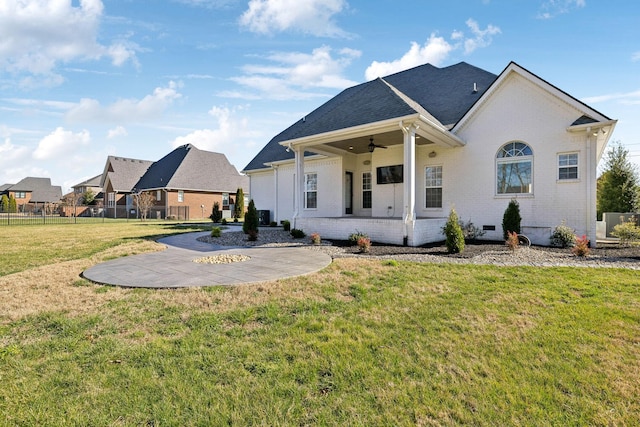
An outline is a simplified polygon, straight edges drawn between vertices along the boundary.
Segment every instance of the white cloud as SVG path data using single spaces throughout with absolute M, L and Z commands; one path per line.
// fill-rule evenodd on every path
M 172 81 L 165 87 L 157 87 L 152 94 L 146 96 L 142 99 L 123 99 L 107 106 L 102 106 L 99 101 L 94 99 L 84 98 L 74 107 L 69 110 L 66 118 L 72 122 L 94 121 L 119 122 L 124 122 L 128 123 L 148 120 L 159 117 L 175 100 L 182 96 L 178 91 L 178 84 Z
M 604 102 L 615 101 L 620 104 L 629 105 L 640 105 L 640 90 L 624 93 L 618 93 L 608 94 L 584 98 L 582 101 L 588 104 L 592 104 Z
M 576 9 L 581 8 L 586 6 L 586 0 L 547 0 L 541 5 L 538 16 L 539 19 L 549 19 L 553 18 L 558 15 L 568 13 Z
M 84 130 L 78 133 L 73 133 L 72 131 L 68 131 L 61 127 L 58 127 L 50 134 L 44 137 L 39 143 L 37 148 L 33 153 L 33 159 L 46 160 L 63 156 L 74 151 L 81 146 L 88 145 L 91 139 L 88 131 Z
M 501 33 L 500 28 L 489 24 L 485 30 L 480 29 L 477 22 L 473 19 L 469 19 L 465 22 L 473 34 L 473 38 L 467 38 L 464 42 L 464 53 L 469 54 L 481 47 L 485 47 L 491 44 L 493 36 Z
M 282 99 L 305 99 L 327 96 L 321 91 L 312 91 L 308 89 L 343 89 L 357 83 L 344 77 L 343 73 L 346 67 L 350 65 L 353 60 L 361 55 L 360 51 L 346 48 L 338 51 L 336 56 L 330 47 L 324 46 L 313 50 L 310 54 L 298 52 L 280 52 L 272 53 L 264 59 L 271 62 L 266 65 L 247 65 L 243 67 L 244 75 L 232 78 L 231 80 L 247 88 L 245 91 L 226 91 L 217 95 L 240 98 L 245 97 L 251 99 L 259 98 Z
M 116 126 L 118 127 L 109 130 L 108 133 L 107 138 L 110 139 L 122 136 L 127 136 L 128 134 L 127 130 L 122 126 Z
M 462 48 L 467 55 L 479 48 L 490 46 L 493 36 L 501 33 L 500 28 L 490 24 L 485 29 L 481 29 L 476 21 L 470 18 L 465 22 L 471 33 L 471 37 L 467 37 L 463 31 L 456 30 L 451 33 L 451 42 L 433 32 L 423 46 L 415 42 L 411 42 L 411 48 L 400 58 L 392 61 L 384 62 L 373 61 L 365 72 L 365 78 L 369 80 L 385 76 L 427 63 L 437 66 L 443 63 L 453 51 Z
M 2 145 L 0 145 L 0 170 L 4 170 L 9 168 L 9 167 L 21 162 L 21 160 L 26 159 L 28 156 L 29 151 L 27 147 L 19 146 L 12 144 L 10 138 L 6 137 Z
M 414 67 L 425 63 L 429 63 L 433 65 L 438 65 L 444 61 L 454 47 L 443 38 L 432 34 L 427 42 L 422 46 L 415 42 L 411 42 L 411 48 L 399 59 L 389 62 L 381 62 L 375 61 L 366 69 L 365 74 L 366 79 L 370 80 Z
M 250 0 L 248 9 L 243 14 L 240 19 L 241 25 L 256 33 L 269 34 L 290 30 L 316 36 L 345 37 L 349 35 L 337 26 L 333 19 L 334 15 L 339 14 L 348 6 L 345 0 Z
M 78 7 L 68 0 L 21 0 L 21 1 L 0 1 L 0 69 L 4 69 L 12 73 L 26 73 L 32 75 L 20 81 L 22 85 L 50 85 L 61 84 L 62 78 L 54 72 L 57 65 L 75 60 L 97 60 L 103 57 L 110 57 L 114 65 L 121 65 L 132 59 L 135 64 L 136 45 L 122 41 L 108 45 L 100 44 L 97 39 L 104 6 L 100 0 L 80 0 Z
M 246 159 L 255 148 L 257 138 L 263 136 L 251 127 L 248 118 L 242 116 L 243 107 L 230 108 L 226 107 L 213 107 L 208 113 L 215 118 L 218 127 L 211 129 L 202 129 L 196 130 L 184 136 L 178 137 L 171 142 L 171 146 L 174 148 L 187 144 L 192 144 L 198 148 L 204 150 L 224 153 L 231 162 L 234 159 Z M 243 167 L 243 164 L 235 166 Z

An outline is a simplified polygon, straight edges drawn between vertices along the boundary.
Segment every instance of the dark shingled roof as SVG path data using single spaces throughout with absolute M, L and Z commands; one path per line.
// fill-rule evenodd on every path
M 61 186 L 52 186 L 50 178 L 27 177 L 22 180 L 8 189 L 9 191 L 16 192 L 16 191 L 31 192 L 30 198 L 30 202 L 35 203 L 54 203 L 59 202 L 62 196 Z
M 114 191 L 127 193 L 130 192 L 135 185 L 146 172 L 153 162 L 150 161 L 126 158 L 112 156 L 108 156 L 107 165 L 111 166 L 107 173 L 108 176 Z
M 132 188 L 138 190 L 166 188 L 171 189 L 217 192 L 235 192 L 237 188 L 249 188 L 249 178 L 239 174 L 235 167 L 230 163 L 224 154 L 200 150 L 191 144 L 188 144 L 177 148 L 150 166 L 144 175 Z
M 586 115 L 583 115 L 574 121 L 571 126 L 573 126 L 585 124 L 595 123 L 598 121 Z
M 285 141 L 405 116 L 417 113 L 422 108 L 446 126 L 454 125 L 478 99 L 498 76 L 462 62 L 452 66 L 441 68 L 428 64 L 414 68 L 348 88 L 273 138 L 244 169 L 247 170 L 263 169 L 265 163 L 295 158 L 294 154 L 285 150 L 279 143 Z M 417 109 L 396 93 L 389 85 L 421 107 Z
M 86 186 L 87 187 L 100 187 L 100 183 L 101 181 L 102 175 L 98 175 L 96 176 L 88 179 L 84 181 L 73 186 L 73 188 Z

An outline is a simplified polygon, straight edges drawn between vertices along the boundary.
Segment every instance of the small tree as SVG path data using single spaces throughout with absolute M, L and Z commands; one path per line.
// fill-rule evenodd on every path
M 248 209 L 245 215 L 245 219 L 243 225 L 243 231 L 246 235 L 252 232 L 258 233 L 259 217 L 253 199 L 251 199 L 248 206 Z
M 464 238 L 464 234 L 461 227 L 460 228 L 459 219 L 455 209 L 451 209 L 447 222 L 445 225 L 443 230 L 446 238 L 445 244 L 449 253 L 459 253 L 463 251 L 465 245 Z
M 245 216 L 244 207 L 244 195 L 243 190 L 242 188 L 238 188 L 236 192 L 236 202 L 234 208 L 234 218 L 242 218 Z
M 91 189 L 87 189 L 83 194 L 82 197 L 82 203 L 85 205 L 89 205 L 93 203 L 95 199 L 95 194 Z
M 17 213 L 18 211 L 17 206 L 17 202 L 14 196 L 12 194 L 9 198 L 8 211 L 10 213 Z
M 210 218 L 214 223 L 218 223 L 221 221 L 222 217 L 222 211 L 220 210 L 220 206 L 219 202 L 215 201 L 213 206 L 212 215 L 211 213 Z
M 613 145 L 607 156 L 605 163 L 605 169 L 597 181 L 597 218 L 602 219 L 603 212 L 632 212 L 636 210 L 638 201 L 638 184 L 639 180 L 636 167 L 628 160 L 628 150 L 623 147 L 619 141 Z
M 0 199 L 0 212 L 8 212 L 9 210 L 9 199 L 7 195 L 5 194 L 4 193 Z
M 155 197 L 150 191 L 144 191 L 136 194 L 135 201 L 139 210 L 140 214 L 140 219 L 143 220 L 147 219 L 148 212 L 150 208 L 154 205 L 155 201 Z
M 503 230 L 503 237 L 506 241 L 508 238 L 508 232 L 513 232 L 517 234 L 521 234 L 521 219 L 519 207 L 519 203 L 514 199 L 512 199 L 507 207 L 503 216 L 502 226 Z

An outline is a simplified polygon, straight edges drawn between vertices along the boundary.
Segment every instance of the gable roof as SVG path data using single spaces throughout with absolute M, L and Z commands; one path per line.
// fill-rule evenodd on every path
M 26 192 L 30 192 L 30 202 L 37 202 L 54 203 L 60 201 L 62 195 L 61 186 L 52 186 L 50 178 L 30 177 L 26 177 L 8 189 L 8 191 L 17 192 L 15 191 Z
M 294 154 L 283 149 L 280 143 L 291 140 L 417 114 L 426 115 L 442 128 L 451 128 L 491 85 L 497 76 L 491 73 L 462 62 L 448 67 L 440 68 L 427 64 L 348 88 L 273 138 L 243 170 L 263 169 L 265 164 L 294 158 Z
M 14 185 L 15 184 L 4 184 L 0 185 L 0 194 L 5 192 L 9 190 L 8 189 Z
M 249 182 L 248 177 L 239 174 L 235 167 L 230 163 L 224 154 L 201 150 L 190 144 L 186 144 L 175 149 L 164 157 L 151 165 L 142 177 L 131 187 L 137 190 L 162 189 L 220 192 L 235 192 L 237 188 L 248 188 Z
M 73 186 L 72 187 L 72 188 L 83 187 L 100 187 L 102 176 L 103 175 L 98 175 L 96 176 L 88 179 L 84 181 Z
M 153 162 L 145 160 L 134 159 L 112 156 L 108 156 L 104 171 L 101 179 L 100 186 L 106 188 L 107 179 L 111 184 L 113 190 L 117 192 L 130 192 L 137 182 L 144 174 Z

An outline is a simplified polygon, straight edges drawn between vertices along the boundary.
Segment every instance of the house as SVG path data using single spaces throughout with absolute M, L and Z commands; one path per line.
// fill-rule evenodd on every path
M 442 69 L 428 64 L 348 88 L 274 137 L 243 170 L 251 180 L 250 191 L 258 209 L 268 209 L 275 220 L 290 219 L 293 226 L 309 233 L 318 232 L 324 238 L 345 239 L 355 231 L 367 233 L 373 241 L 414 246 L 443 240 L 442 228 L 452 207 L 462 220 L 471 222 L 485 232 L 483 239 L 503 240 L 502 217 L 510 199 L 519 201 L 523 232 L 536 244 L 547 245 L 553 229 L 563 221 L 580 235 L 586 234 L 592 242 L 596 242 L 596 168 L 617 123 L 512 61 L 498 76 L 463 62 Z
M 114 218 L 123 217 L 128 217 L 134 208 L 132 192 L 136 184 L 146 172 L 153 162 L 151 161 L 112 156 L 108 156 L 103 173 L 101 176 L 100 185 L 107 199 L 105 216 Z
M 27 177 L 15 184 L 2 185 L 2 192 L 9 197 L 13 196 L 16 201 L 18 212 L 38 213 L 43 211 L 50 213 L 55 206 L 61 201 L 62 195 L 61 186 L 52 186 L 50 178 L 32 177 Z
M 237 169 L 230 163 L 224 154 L 201 150 L 191 144 L 187 144 L 177 148 L 156 162 L 135 161 L 131 159 L 119 160 L 109 156 L 103 177 L 108 202 L 106 210 L 110 209 L 109 200 L 124 202 L 129 209 L 134 208 L 134 195 L 144 192 L 151 192 L 154 197 L 154 205 L 151 209 L 150 217 L 174 217 L 182 219 L 208 218 L 211 213 L 215 202 L 219 203 L 224 216 L 229 219 L 232 215 L 230 210 L 235 201 L 236 192 L 238 188 L 248 189 L 249 181 L 247 177 L 238 173 Z
M 103 175 L 98 175 L 72 186 L 72 192 L 64 195 L 63 199 L 65 203 L 59 209 L 62 216 L 90 216 L 101 215 L 103 208 L 103 193 L 100 184 Z M 91 202 L 87 205 L 84 196 L 89 192 L 94 195 Z

